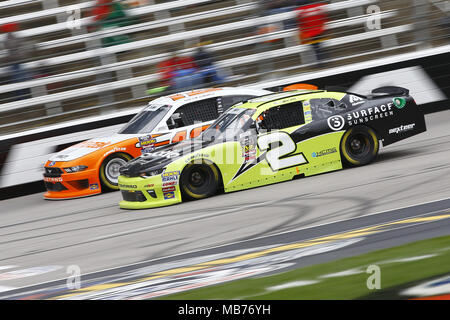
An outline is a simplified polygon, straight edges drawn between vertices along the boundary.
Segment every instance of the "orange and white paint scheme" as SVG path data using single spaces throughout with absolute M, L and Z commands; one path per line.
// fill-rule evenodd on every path
M 199 136 L 213 121 L 232 105 L 244 100 L 271 93 L 265 90 L 227 87 L 228 88 L 211 88 L 182 92 L 158 98 L 152 101 L 144 108 L 120 130 L 112 136 L 89 140 L 76 144 L 53 155 L 45 164 L 44 180 L 47 191 L 43 197 L 47 199 L 64 199 L 94 195 L 106 190 L 118 190 L 118 179 L 120 167 L 133 158 L 140 156 L 145 147 L 146 152 L 167 144 L 174 143 Z

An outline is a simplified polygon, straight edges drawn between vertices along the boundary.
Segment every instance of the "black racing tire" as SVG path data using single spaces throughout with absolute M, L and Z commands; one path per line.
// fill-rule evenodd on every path
M 129 155 L 124 153 L 114 153 L 106 158 L 102 163 L 100 167 L 99 173 L 99 177 L 103 190 L 108 190 L 110 191 L 119 190 L 118 184 L 119 168 L 127 162 L 133 158 Z
M 200 163 L 195 162 L 188 164 L 183 170 L 180 177 L 180 188 L 183 198 L 187 200 L 194 200 L 206 198 L 214 195 L 218 192 L 220 181 L 220 176 L 218 168 L 214 164 L 204 161 Z
M 340 146 L 341 157 L 345 165 L 352 167 L 360 166 L 368 164 L 376 159 L 379 149 L 379 141 L 376 132 L 372 129 L 366 126 L 359 126 L 348 129 L 342 138 Z

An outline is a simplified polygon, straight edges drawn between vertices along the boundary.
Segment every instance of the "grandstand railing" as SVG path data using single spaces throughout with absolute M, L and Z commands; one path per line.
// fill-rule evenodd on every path
M 289 29 L 262 35 L 243 36 L 239 39 L 226 40 L 204 46 L 218 55 L 217 67 L 228 70 L 232 81 L 240 80 L 239 75 L 233 75 L 233 68 L 248 64 L 262 62 L 272 59 L 305 53 L 311 50 L 309 46 L 296 43 L 298 29 Z M 125 51 L 137 51 L 150 47 L 222 33 L 257 27 L 264 24 L 282 21 L 296 17 L 295 11 L 261 17 L 255 17 L 235 22 L 227 22 L 214 26 L 201 27 L 193 30 L 176 32 L 171 34 L 143 40 L 139 40 L 106 48 L 99 48 L 78 52 L 59 55 L 25 63 L 24 66 L 31 69 L 38 68 L 43 64 L 51 66 L 74 64 L 81 60 L 88 60 Z M 129 78 L 98 84 L 87 83 L 85 87 L 74 89 L 69 86 L 64 87 L 62 92 L 52 93 L 45 90 L 43 95 L 22 100 L 0 104 L 0 113 L 55 103 L 60 106 L 71 99 L 98 95 L 98 93 L 150 84 L 160 80 L 158 73 L 151 73 L 140 75 L 131 73 Z M 354 49 L 355 56 L 365 54 L 363 46 L 358 46 L 358 42 L 372 39 L 380 42 L 380 52 L 415 45 L 414 39 L 405 45 L 399 45 L 395 37 L 404 34 L 408 36 L 415 26 L 406 19 L 396 17 L 403 8 L 396 10 L 389 10 L 379 13 L 379 19 L 397 19 L 395 26 L 378 30 L 366 31 L 345 35 L 335 34 L 329 39 L 322 42 L 323 48 L 330 48 L 342 45 Z M 75 80 L 107 73 L 154 65 L 168 57 L 168 52 L 119 62 L 115 61 L 101 66 L 87 68 L 14 84 L 0 85 L 0 94 L 27 88 L 43 87 L 48 84 Z M 115 28 L 107 31 L 108 36 L 139 32 L 191 22 L 196 22 L 204 19 L 220 17 L 244 11 L 251 12 L 256 9 L 256 4 L 250 1 L 246 3 L 236 0 L 233 6 L 136 24 L 129 27 Z M 99 39 L 105 36 L 106 30 L 97 32 L 44 41 L 36 45 L 39 51 Z M 191 4 L 209 3 L 213 0 L 177 0 L 128 10 L 129 15 L 141 15 L 178 8 Z M 241 57 L 228 57 L 220 52 L 231 49 L 236 50 L 275 39 L 294 40 L 285 42 L 284 48 L 277 48 L 261 53 L 249 53 L 244 50 Z M 74 6 L 64 6 L 0 19 L 0 24 L 21 19 L 28 20 L 65 12 Z M 354 26 L 363 26 L 369 16 L 369 13 L 331 21 L 327 26 L 329 30 Z M 328 4 L 326 9 L 330 12 L 360 7 L 379 2 L 378 0 L 346 0 Z M 67 27 L 64 22 L 21 31 L 20 36 L 27 36 L 50 33 Z M 298 66 L 307 65 L 307 59 L 302 56 L 297 58 L 291 57 L 292 63 Z M 68 113 L 61 108 L 59 112 L 50 111 L 45 118 L 49 118 Z M 74 112 L 104 107 L 109 109 L 108 105 L 98 104 L 98 106 L 81 107 Z M 93 1 L 81 2 L 82 9 L 87 9 L 92 5 Z M 190 54 L 194 49 L 183 49 L 179 54 Z M 142 94 L 133 95 L 133 99 L 149 98 Z M 12 5 L 10 0 L 0 4 L 0 10 L 7 6 L 6 2 Z M 6 126 L 13 126 L 16 122 L 12 121 L 6 125 L 0 125 L 0 130 Z M 46 110 L 55 109 L 54 105 L 47 105 Z M 0 68 L 0 74 L 6 72 L 6 68 Z M 87 25 L 90 18 L 82 18 Z M 23 0 L 23 5 L 28 1 Z

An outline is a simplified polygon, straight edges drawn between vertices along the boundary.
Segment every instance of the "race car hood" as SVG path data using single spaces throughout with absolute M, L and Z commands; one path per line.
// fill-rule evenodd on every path
M 214 142 L 211 141 L 202 141 L 200 137 L 195 139 L 186 140 L 159 148 L 157 151 L 146 154 L 132 160 L 120 169 L 120 174 L 130 177 L 137 177 L 144 173 L 148 173 L 152 171 L 163 169 L 170 163 L 186 155 L 204 148 Z
M 71 161 L 85 156 L 101 149 L 113 149 L 114 145 L 129 139 L 137 137 L 135 135 L 123 134 L 116 134 L 112 136 L 93 139 L 81 142 L 63 150 L 57 153 L 50 157 L 49 161 Z

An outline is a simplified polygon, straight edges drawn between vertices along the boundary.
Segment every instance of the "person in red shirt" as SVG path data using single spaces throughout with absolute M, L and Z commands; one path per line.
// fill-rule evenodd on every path
M 198 71 L 198 67 L 195 62 L 193 58 L 189 56 L 179 56 L 175 53 L 171 53 L 170 57 L 166 60 L 163 61 L 158 64 L 160 75 L 163 86 L 168 87 L 174 90 L 186 89 L 202 84 L 202 76 Z
M 325 7 L 323 3 L 317 3 L 299 7 L 296 9 L 297 13 L 297 19 L 299 31 L 300 39 L 301 43 L 306 44 L 311 44 L 313 47 L 316 56 L 316 60 L 320 63 L 326 58 L 325 54 L 320 44 L 323 40 L 326 28 L 326 24 L 328 21 L 328 16 L 325 10 Z

